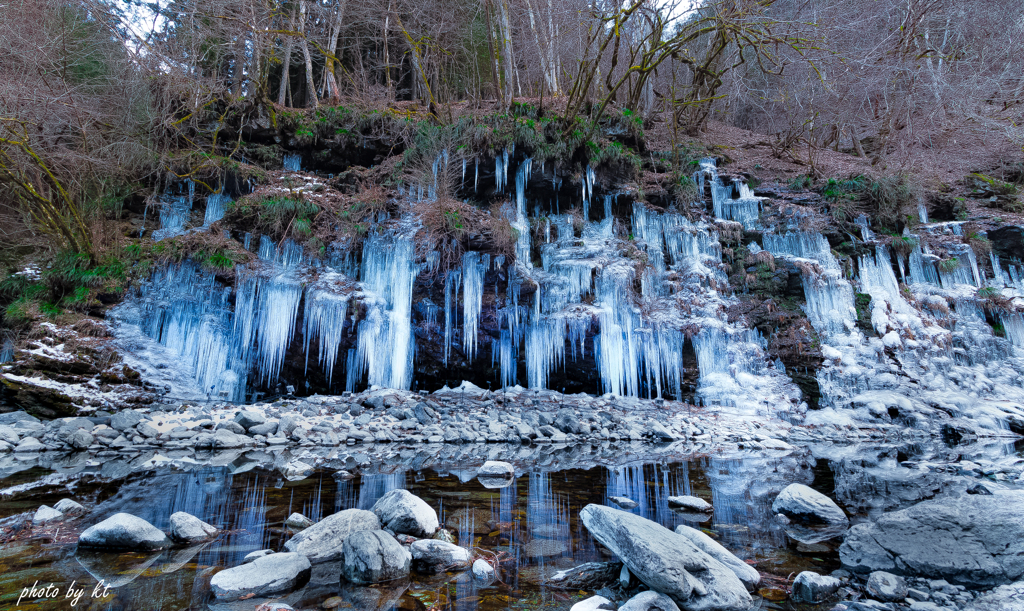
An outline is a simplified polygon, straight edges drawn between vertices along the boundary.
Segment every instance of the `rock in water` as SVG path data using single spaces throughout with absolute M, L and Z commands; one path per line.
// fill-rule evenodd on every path
M 412 554 L 404 548 L 390 535 L 382 531 L 377 531 L 361 531 L 353 533 L 345 539 L 343 546 L 343 560 L 341 570 L 342 578 L 352 583 L 364 585 L 389 581 L 409 576 Z
M 664 594 L 654 591 L 646 591 L 638 594 L 626 602 L 623 606 L 619 607 L 618 611 L 679 611 L 679 608 L 672 599 Z
M 310 519 L 303 515 L 297 512 L 292 514 L 285 520 L 285 526 L 298 531 L 308 528 L 314 524 Z
M 866 584 L 866 589 L 871 596 L 876 599 L 887 602 L 894 602 L 901 601 L 907 597 L 908 589 L 906 582 L 903 578 L 883 571 L 875 571 L 870 574 Z
M 674 532 L 687 538 L 700 549 L 726 566 L 744 583 L 748 590 L 753 591 L 760 582 L 760 576 L 757 570 L 737 557 L 706 534 L 696 529 L 683 525 L 679 525 Z
M 612 562 L 602 563 L 591 562 L 555 573 L 544 585 L 550 587 L 569 590 L 598 590 L 616 581 L 623 567 L 622 563 Z
M 695 512 L 704 513 L 713 511 L 713 506 L 702 499 L 691 496 L 669 496 L 667 501 L 670 508 L 678 509 Z
M 609 500 L 617 505 L 623 509 L 630 510 L 635 508 L 639 506 L 637 502 L 625 497 L 612 496 L 614 497 L 609 497 Z
M 380 530 L 380 522 L 372 512 L 358 509 L 348 509 L 340 512 L 326 518 L 297 534 L 284 544 L 286 550 L 304 555 L 314 564 L 338 560 L 342 557 L 344 540 L 353 532 Z
M 71 499 L 65 498 L 59 501 L 54 505 L 54 509 L 64 514 L 71 516 L 76 516 L 84 514 L 86 510 L 82 505 Z
M 431 537 L 439 526 L 436 512 L 423 500 L 404 489 L 395 489 L 382 496 L 374 505 L 372 511 L 378 518 L 383 527 L 398 533 L 408 534 L 417 537 Z
M 632 574 L 656 591 L 664 593 L 688 611 L 702 611 L 747 609 L 753 601 L 743 584 L 730 569 L 700 549 L 687 538 L 639 516 L 609 507 L 591 504 L 584 508 L 580 515 L 589 532 L 601 543 L 620 558 Z
M 823 602 L 836 592 L 843 583 L 838 579 L 830 576 L 823 576 L 811 571 L 804 571 L 798 575 L 792 586 L 791 599 L 796 602 L 811 603 L 818 603 Z
M 772 509 L 773 513 L 782 513 L 792 520 L 815 523 L 834 524 L 848 524 L 849 520 L 845 514 L 831 499 L 807 486 L 793 483 L 786 487 L 773 502 Z
M 422 539 L 411 543 L 410 548 L 414 567 L 420 571 L 435 573 L 453 570 L 467 569 L 472 561 L 472 557 L 468 550 L 453 544 L 437 540 Z
M 176 512 L 169 517 L 171 529 L 170 534 L 173 539 L 184 542 L 192 543 L 206 540 L 216 535 L 220 532 L 217 528 L 185 512 Z
M 486 461 L 477 471 L 477 477 L 499 477 L 512 478 L 515 474 L 515 468 L 509 463 L 501 461 Z
M 213 576 L 210 584 L 216 598 L 223 600 L 231 600 L 250 595 L 261 596 L 293 590 L 307 582 L 311 572 L 311 564 L 305 556 L 295 553 L 276 553 L 257 558 L 251 562 L 222 571 Z
M 603 596 L 594 596 L 578 602 L 571 607 L 569 611 L 604 611 L 609 610 L 613 611 L 616 609 L 616 605 Z
M 495 575 L 495 572 L 492 566 L 482 559 L 477 559 L 472 566 L 472 571 L 474 578 L 480 581 L 492 581 Z
M 885 571 L 897 574 L 946 579 L 950 582 L 973 587 L 995 586 L 1021 579 L 1024 574 L 1024 491 L 1005 491 L 990 495 L 968 495 L 925 501 L 905 509 L 884 514 L 874 523 L 857 525 L 851 528 L 839 550 L 844 567 L 858 572 Z
M 94 547 L 127 550 L 156 550 L 170 547 L 172 543 L 166 535 L 147 521 L 127 513 L 118 513 L 103 521 L 86 529 L 79 537 L 79 545 L 87 547 Z
M 42 505 L 37 510 L 33 517 L 32 524 L 43 524 L 52 521 L 59 520 L 64 518 L 64 514 L 58 510 L 52 507 L 46 505 Z

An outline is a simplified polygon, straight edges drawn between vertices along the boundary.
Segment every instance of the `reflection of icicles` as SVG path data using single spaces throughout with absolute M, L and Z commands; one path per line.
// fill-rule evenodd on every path
M 463 347 L 468 359 L 472 360 L 475 356 L 477 349 L 477 334 L 482 304 L 484 278 L 486 271 L 490 265 L 490 254 L 482 255 L 476 252 L 466 252 L 463 257 L 463 283 L 464 287 L 463 302 L 464 307 L 463 318 Z
M 406 488 L 406 472 L 402 472 L 390 474 L 371 474 L 363 473 L 358 480 L 358 489 L 356 485 L 356 480 L 340 479 L 337 483 L 335 506 L 336 511 L 341 511 L 347 509 L 359 509 L 370 510 L 377 501 L 389 491 Z
M 350 363 L 347 384 L 350 391 L 354 386 L 357 378 L 368 371 L 368 384 L 389 388 L 409 389 L 411 382 L 414 345 L 411 326 L 411 301 L 413 284 L 418 271 L 413 262 L 414 254 L 412 240 L 407 237 L 375 233 L 365 241 L 363 253 L 362 282 L 371 296 L 367 301 L 368 310 L 365 319 L 359 323 L 355 363 Z

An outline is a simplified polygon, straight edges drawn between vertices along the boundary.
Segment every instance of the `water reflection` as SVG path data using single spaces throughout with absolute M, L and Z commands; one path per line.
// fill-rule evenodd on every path
M 93 583 L 101 579 L 117 585 L 109 609 L 254 608 L 254 604 L 212 603 L 207 582 L 217 567 L 237 566 L 248 552 L 266 548 L 280 549 L 291 534 L 282 523 L 294 511 L 316 520 L 347 508 L 370 509 L 387 491 L 405 487 L 431 505 L 460 545 L 473 548 L 476 556 L 499 563 L 494 583 L 476 582 L 469 572 L 431 576 L 413 574 L 411 581 L 374 588 L 356 588 L 339 583 L 337 566 L 318 565 L 307 587 L 279 598 L 296 608 L 317 606 L 329 597 L 340 596 L 357 609 L 439 609 L 474 611 L 527 608 L 539 604 L 566 609 L 583 595 L 543 586 L 552 573 L 585 562 L 609 560 L 579 520 L 579 511 L 588 503 L 610 504 L 609 496 L 624 496 L 640 503 L 633 511 L 672 529 L 681 523 L 702 528 L 741 558 L 763 561 L 757 568 L 783 575 L 795 570 L 836 568 L 835 555 L 828 548 L 802 554 L 771 519 L 771 498 L 791 480 L 807 481 L 810 471 L 798 468 L 798 459 L 788 459 L 783 468 L 766 458 L 725 459 L 698 457 L 690 461 L 628 464 L 612 468 L 545 470 L 533 468 L 502 488 L 489 488 L 472 476 L 476 470 L 397 469 L 394 473 L 366 473 L 346 480 L 322 469 L 302 481 L 288 482 L 277 471 L 236 462 L 223 466 L 203 466 L 188 472 L 167 468 L 98 485 L 93 489 L 95 509 L 80 521 L 82 528 L 119 511 L 134 513 L 166 531 L 170 514 L 183 510 L 226 530 L 211 544 L 148 555 L 75 552 L 72 544 L 59 555 L 42 556 L 39 545 L 26 546 L 12 558 L 26 567 L 15 578 L 0 574 L 0 607 L 17 583 L 39 579 Z M 670 510 L 667 498 L 679 495 L 696 495 L 714 504 L 714 514 L 694 516 Z M 56 601 L 41 601 L 39 609 L 62 608 Z M 0 564 L 12 562 L 0 556 Z

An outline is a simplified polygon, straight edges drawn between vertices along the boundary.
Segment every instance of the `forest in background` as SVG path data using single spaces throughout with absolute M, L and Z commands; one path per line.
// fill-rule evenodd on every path
M 732 126 L 760 134 L 776 156 L 800 164 L 808 188 L 849 177 L 826 175 L 817 162 L 824 151 L 841 150 L 869 161 L 873 170 L 899 181 L 926 180 L 946 161 L 983 148 L 995 157 L 979 177 L 1017 213 L 1024 141 L 1024 7 L 1016 0 L 707 0 L 697 3 L 643 0 L 386 0 L 354 1 L 193 0 L 147 3 L 100 0 L 11 0 L 0 14 L 0 242 L 9 272 L 28 260 L 50 257 L 61 272 L 48 282 L 52 302 L 72 303 L 69 291 L 90 295 L 123 265 L 125 248 L 138 250 L 118 220 L 131 202 L 150 202 L 176 182 L 190 177 L 209 193 L 219 188 L 214 179 L 228 170 L 259 180 L 273 155 L 261 141 L 314 148 L 331 138 L 354 149 L 370 142 L 405 155 L 389 176 L 426 171 L 443 147 L 491 149 L 527 138 L 539 154 L 563 165 L 626 156 L 640 175 L 652 150 L 667 151 L 675 183 L 691 171 L 681 150 L 707 139 L 710 125 Z M 388 184 L 380 175 L 367 178 L 364 211 L 376 211 Z M 24 287 L 9 278 L 0 288 L 5 304 L 23 293 Z

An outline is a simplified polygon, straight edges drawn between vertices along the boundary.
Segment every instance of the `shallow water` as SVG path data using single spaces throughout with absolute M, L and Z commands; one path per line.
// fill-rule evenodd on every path
M 239 462 L 189 467 L 169 466 L 119 474 L 110 460 L 69 477 L 37 466 L 0 478 L 0 519 L 72 496 L 91 510 L 85 517 L 32 531 L 31 539 L 17 538 L 0 548 L 0 608 L 14 608 L 24 587 L 54 583 L 60 595 L 39 599 L 35 609 L 254 609 L 261 599 L 223 603 L 213 600 L 208 581 L 219 567 L 236 566 L 248 552 L 268 548 L 281 551 L 290 534 L 282 523 L 294 511 L 315 521 L 345 508 L 370 508 L 386 491 L 404 487 L 427 501 L 462 545 L 472 547 L 476 556 L 500 561 L 499 581 L 484 586 L 467 572 L 432 575 L 413 574 L 411 581 L 369 589 L 340 584 L 337 565 L 315 565 L 312 580 L 303 589 L 274 598 L 298 608 L 316 608 L 334 595 L 343 598 L 340 608 L 489 610 L 500 609 L 566 609 L 590 592 L 557 590 L 540 584 L 553 572 L 585 562 L 612 560 L 581 524 L 578 512 L 589 503 L 611 504 L 610 496 L 626 496 L 641 504 L 632 511 L 672 528 L 681 523 L 700 528 L 762 572 L 764 588 L 781 587 L 802 569 L 827 573 L 839 567 L 836 540 L 822 542 L 772 520 L 771 501 L 786 484 L 799 480 L 838 500 L 857 521 L 882 506 L 914 501 L 899 490 L 920 487 L 911 470 L 864 462 L 863 456 L 896 455 L 891 448 L 859 454 L 857 459 L 832 460 L 808 454 L 777 456 L 751 454 L 728 458 L 702 455 L 625 464 L 617 467 L 554 468 L 533 463 L 505 488 L 491 489 L 475 479 L 476 466 L 414 469 L 409 463 L 371 466 L 348 480 L 325 468 L 300 481 L 289 481 L 269 465 L 239 470 Z M 121 510 L 139 516 L 166 531 L 170 514 L 183 510 L 226 530 L 218 539 L 205 545 L 150 554 L 125 554 L 75 551 L 79 531 Z M 684 514 L 668 509 L 668 495 L 693 494 L 714 504 L 711 515 Z M 65 595 L 71 583 L 89 589 L 73 608 Z M 106 597 L 91 598 L 93 587 L 100 580 L 112 585 Z

